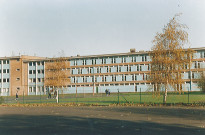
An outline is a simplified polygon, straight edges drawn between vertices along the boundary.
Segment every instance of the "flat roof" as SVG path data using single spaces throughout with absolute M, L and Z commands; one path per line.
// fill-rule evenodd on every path
M 79 56 L 81 55 L 73 56 L 66 57 L 64 58 L 71 59 L 76 59 L 89 58 L 104 57 L 111 57 L 120 56 L 135 55 L 147 54 L 151 51 L 139 51 L 135 52 L 131 52 L 123 53 L 105 54 L 93 55 L 89 55 Z M 44 57 L 32 56 L 24 55 L 22 55 L 20 56 L 3 57 L 0 57 L 0 60 L 16 59 L 22 58 L 23 60 L 23 62 L 40 61 L 47 61 L 53 59 L 53 58 Z M 196 51 L 201 50 L 205 50 L 205 47 L 200 47 L 198 48 L 185 48 L 185 50 L 190 49 L 192 49 Z

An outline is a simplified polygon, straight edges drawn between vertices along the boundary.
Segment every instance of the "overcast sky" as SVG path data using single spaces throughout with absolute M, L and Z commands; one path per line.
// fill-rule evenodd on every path
M 66 56 L 87 55 L 117 53 L 123 53 L 128 52 L 130 48 L 136 48 L 137 51 L 144 50 L 150 50 L 152 45 L 152 41 L 156 33 L 162 31 L 162 29 L 176 13 L 183 13 L 180 18 L 180 22 L 185 24 L 189 27 L 188 31 L 190 44 L 186 45 L 185 48 L 189 47 L 205 47 L 205 0 L 0 0 L 0 57 L 15 55 L 33 55 L 49 57 L 57 56 L 59 51 L 63 50 Z

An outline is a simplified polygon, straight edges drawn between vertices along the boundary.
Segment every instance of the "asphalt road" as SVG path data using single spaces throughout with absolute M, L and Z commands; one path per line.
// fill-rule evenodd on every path
M 0 135 L 14 135 L 12 134 L 22 135 L 76 135 L 74 134 L 81 135 L 122 135 L 166 135 L 205 135 L 205 108 L 183 107 L 4 107 L 0 106 Z

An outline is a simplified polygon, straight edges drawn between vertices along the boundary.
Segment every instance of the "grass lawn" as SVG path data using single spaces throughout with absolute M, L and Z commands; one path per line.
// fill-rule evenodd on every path
M 94 96 L 91 94 L 77 94 L 77 98 L 75 97 L 76 95 L 74 94 L 68 94 L 60 95 L 59 98 L 60 103 L 76 103 L 95 104 L 105 105 L 112 104 L 117 104 L 118 102 L 118 93 L 111 93 L 111 95 L 110 96 L 106 96 L 103 92 L 99 94 L 95 94 Z M 151 92 L 147 92 L 145 93 L 141 93 L 141 97 L 139 93 L 120 93 L 119 96 L 119 103 L 154 103 L 158 104 L 159 103 L 163 103 L 163 97 L 162 95 L 158 97 L 154 97 Z M 167 102 L 168 103 L 201 103 L 205 103 L 205 93 L 197 92 L 191 92 L 188 97 L 188 93 L 181 94 L 173 93 L 168 93 Z M 47 99 L 47 95 L 39 95 L 35 96 L 19 96 L 19 100 L 15 102 L 15 97 L 13 96 L 8 97 L 4 97 L 5 103 L 11 104 L 19 102 L 20 103 L 56 103 L 56 99 Z

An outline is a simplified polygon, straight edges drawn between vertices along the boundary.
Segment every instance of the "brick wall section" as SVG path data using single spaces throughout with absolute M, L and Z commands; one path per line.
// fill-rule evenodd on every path
M 19 93 L 20 96 L 22 93 L 22 87 L 21 83 L 22 79 L 21 73 L 22 71 L 21 62 L 22 64 L 21 59 L 17 60 L 19 59 L 13 59 L 11 60 L 10 61 L 10 92 L 11 96 L 15 95 L 17 91 L 17 87 L 20 89 L 18 93 Z M 16 79 L 19 78 L 19 80 Z M 18 69 L 20 70 L 17 70 Z
M 38 60 L 45 59 L 45 58 L 33 56 L 22 56 L 19 58 L 11 59 L 10 62 L 10 95 L 12 96 L 16 95 L 17 89 L 18 88 L 19 88 L 18 93 L 18 95 L 23 95 L 24 92 L 24 95 L 28 95 L 28 63 L 22 62 L 25 60 L 31 60 L 33 59 Z M 17 79 L 18 77 L 19 79 L 19 80 Z M 18 69 L 20 70 L 17 70 Z

